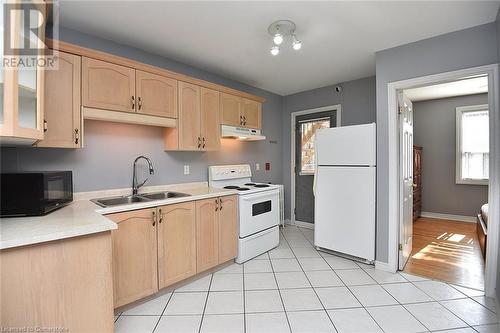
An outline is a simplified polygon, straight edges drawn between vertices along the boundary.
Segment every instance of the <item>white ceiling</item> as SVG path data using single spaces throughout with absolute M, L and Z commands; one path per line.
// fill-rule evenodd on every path
M 342 1 L 233 1 L 229 2 L 197 1 L 172 2 L 168 1 L 60 1 L 61 25 L 90 34 L 132 46 L 188 64 L 254 86 L 284 95 L 368 76 L 375 74 L 375 51 L 494 21 L 499 5 L 499 1 L 366 1 L 362 2 Z M 284 46 L 280 56 L 272 57 L 268 51 L 271 45 L 271 38 L 267 32 L 268 25 L 277 19 L 292 19 L 297 25 L 297 35 L 303 42 L 303 48 L 298 53 Z
M 440 84 L 404 90 L 405 95 L 412 101 L 415 102 L 442 98 L 478 94 L 488 92 L 488 76 L 483 76 L 481 77 L 476 77 Z

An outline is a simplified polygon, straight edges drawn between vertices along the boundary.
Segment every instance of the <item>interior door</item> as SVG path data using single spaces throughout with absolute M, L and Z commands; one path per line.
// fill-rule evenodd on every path
M 336 110 L 332 110 L 297 116 L 295 122 L 295 210 L 295 221 L 310 223 L 314 223 L 314 197 L 313 193 L 314 167 L 314 139 L 316 130 L 327 127 L 336 127 Z
M 401 91 L 398 96 L 398 106 L 400 125 L 400 199 L 401 204 L 400 211 L 400 230 L 399 253 L 399 269 L 403 270 L 411 254 L 412 250 L 413 222 L 413 109 L 412 102 Z

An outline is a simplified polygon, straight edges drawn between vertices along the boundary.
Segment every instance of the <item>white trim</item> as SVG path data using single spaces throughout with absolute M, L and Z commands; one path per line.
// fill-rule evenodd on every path
M 375 261 L 375 269 L 384 271 L 388 272 L 395 273 L 396 271 L 390 264 L 378 261 Z
M 327 111 L 336 110 L 336 120 L 337 126 L 341 126 L 341 109 L 342 109 L 340 104 L 332 105 L 299 111 L 292 112 L 291 115 L 291 156 L 290 166 L 291 178 L 291 192 L 290 199 L 291 197 L 290 208 L 291 224 L 293 225 L 295 221 L 295 213 L 294 215 L 295 207 L 295 173 L 294 169 L 295 163 L 295 120 L 297 116 Z
M 398 266 L 399 210 L 400 197 L 399 192 L 399 174 L 398 170 L 399 160 L 399 141 L 398 137 L 399 133 L 397 105 L 397 91 L 399 90 L 453 81 L 469 76 L 488 75 L 488 98 L 490 126 L 490 153 L 489 208 L 488 243 L 486 256 L 485 279 L 485 290 L 486 296 L 493 297 L 495 292 L 497 265 L 500 210 L 500 115 L 498 105 L 499 101 L 498 78 L 498 64 L 493 64 L 448 72 L 388 83 L 388 110 L 387 114 L 389 146 L 388 172 L 389 176 L 389 212 L 388 221 L 389 225 L 388 256 L 388 265 L 396 270 Z
M 304 228 L 314 230 L 314 223 L 305 222 L 301 221 L 295 220 L 293 224 L 293 225 Z
M 488 111 L 488 104 L 481 104 L 483 105 L 462 106 L 456 107 L 456 140 L 455 144 L 456 148 L 456 163 L 455 174 L 456 178 L 455 183 L 461 185 L 488 185 L 488 179 L 466 179 L 462 178 L 462 162 L 461 158 L 462 154 L 462 140 L 461 136 L 462 128 L 462 115 L 464 112 L 479 111 Z
M 289 224 L 287 225 L 292 225 L 292 223 L 290 219 L 285 219 L 284 222 L 285 225 Z
M 477 217 L 475 216 L 470 216 L 458 215 L 448 214 L 429 212 L 421 212 L 421 216 L 423 217 L 439 219 L 452 220 L 464 222 L 475 223 L 477 222 Z

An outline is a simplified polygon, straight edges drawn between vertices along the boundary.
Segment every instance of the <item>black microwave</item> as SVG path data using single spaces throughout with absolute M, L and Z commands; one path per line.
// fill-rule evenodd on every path
M 73 201 L 73 194 L 72 171 L 42 171 L 36 172 L 2 173 L 0 187 L 0 216 L 4 217 L 25 216 L 37 216 L 44 215 L 57 209 Z

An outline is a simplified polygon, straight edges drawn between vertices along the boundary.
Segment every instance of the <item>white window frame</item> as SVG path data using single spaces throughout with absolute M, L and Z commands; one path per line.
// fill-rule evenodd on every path
M 481 185 L 488 185 L 490 179 L 462 179 L 462 152 L 461 145 L 462 147 L 461 133 L 462 113 L 466 112 L 479 111 L 489 111 L 489 107 L 488 104 L 484 104 L 478 105 L 456 107 L 456 184 Z

